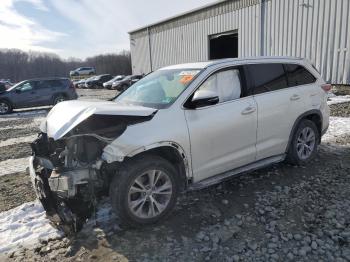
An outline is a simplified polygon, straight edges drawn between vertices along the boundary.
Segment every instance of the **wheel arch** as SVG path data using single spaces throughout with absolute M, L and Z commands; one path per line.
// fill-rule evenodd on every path
M 55 99 L 59 96 L 61 95 L 66 98 L 68 98 L 67 94 L 63 92 L 56 92 L 58 93 L 54 93 L 52 96 L 52 103 L 54 103 Z
M 306 112 L 299 116 L 294 123 L 292 129 L 290 133 L 288 142 L 286 150 L 287 153 L 289 149 L 292 142 L 293 136 L 299 124 L 302 120 L 306 119 L 310 120 L 314 122 L 319 132 L 319 139 L 318 143 L 322 142 L 321 141 L 322 129 L 322 114 L 320 110 L 314 109 Z
M 9 103 L 13 108 L 15 105 L 8 97 L 0 97 L 0 101 L 5 101 Z
M 190 167 L 189 164 L 189 160 L 187 157 L 185 152 L 181 146 L 174 142 L 158 142 L 160 143 L 155 143 L 148 146 L 143 147 L 136 150 L 126 156 L 126 159 L 131 159 L 135 157 L 139 156 L 143 154 L 147 154 L 156 155 L 165 159 L 174 165 L 180 176 L 181 180 L 181 189 L 184 190 L 186 189 L 188 182 L 191 177 Z

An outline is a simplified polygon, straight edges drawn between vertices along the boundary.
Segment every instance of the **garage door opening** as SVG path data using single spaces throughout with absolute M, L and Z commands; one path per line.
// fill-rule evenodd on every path
M 238 57 L 238 33 L 236 32 L 225 32 L 227 33 L 223 33 L 209 36 L 209 59 L 211 60 L 215 59 L 230 58 L 234 58 Z

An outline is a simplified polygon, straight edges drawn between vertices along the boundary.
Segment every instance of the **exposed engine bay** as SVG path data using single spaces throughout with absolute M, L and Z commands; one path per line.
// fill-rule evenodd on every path
M 76 126 L 63 137 L 61 139 L 55 140 L 43 132 L 39 134 L 38 138 L 31 144 L 33 155 L 31 159 L 30 172 L 32 180 L 37 196 L 43 205 L 51 221 L 57 226 L 61 227 L 65 232 L 78 231 L 89 217 L 93 214 L 99 197 L 108 193 L 110 177 L 117 172 L 118 163 L 113 163 L 107 164 L 101 157 L 104 147 L 110 143 L 122 134 L 126 130 L 127 126 L 149 120 L 153 116 L 122 116 L 100 115 L 93 115 Z

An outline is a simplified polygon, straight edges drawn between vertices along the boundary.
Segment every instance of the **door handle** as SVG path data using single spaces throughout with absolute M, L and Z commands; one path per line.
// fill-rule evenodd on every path
M 290 99 L 291 101 L 295 101 L 300 99 L 300 96 L 296 94 L 295 94 L 291 96 Z
M 244 109 L 241 113 L 243 115 L 251 114 L 252 113 L 256 111 L 256 108 L 251 106 L 248 106 L 248 107 Z

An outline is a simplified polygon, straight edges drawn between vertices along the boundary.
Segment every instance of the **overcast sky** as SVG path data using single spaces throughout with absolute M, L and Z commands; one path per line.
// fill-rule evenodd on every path
M 174 1 L 168 0 L 0 0 L 0 48 L 16 48 L 28 51 L 29 50 L 54 52 L 65 58 L 72 57 L 83 58 L 97 54 L 115 52 L 125 49 L 129 50 L 129 38 L 127 32 L 132 30 L 160 20 L 216 1 L 217 0 L 178 0 Z

